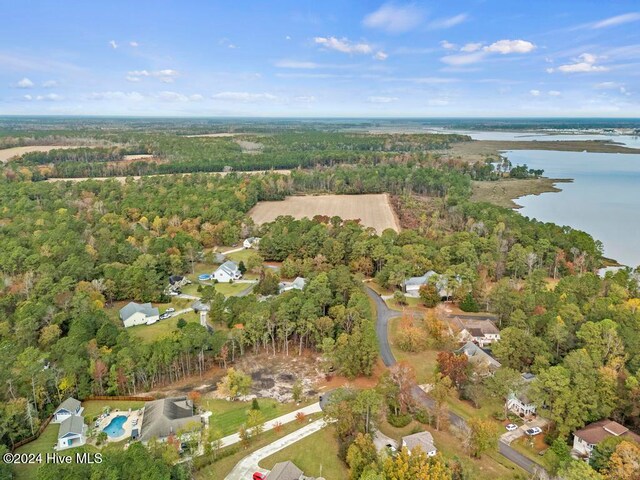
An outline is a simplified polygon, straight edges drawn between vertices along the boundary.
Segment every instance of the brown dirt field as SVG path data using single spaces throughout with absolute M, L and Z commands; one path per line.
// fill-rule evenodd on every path
M 363 195 L 336 195 L 296 196 L 288 197 L 283 201 L 276 201 L 260 202 L 248 213 L 258 225 L 273 221 L 280 215 L 290 215 L 297 219 L 306 217 L 311 218 L 317 215 L 338 216 L 345 220 L 359 220 L 362 225 L 373 228 L 379 233 L 388 228 L 400 232 L 400 227 L 390 203 L 389 194 L 367 194 Z
M 88 147 L 83 145 L 65 146 L 55 146 L 49 145 L 47 146 L 32 146 L 16 147 L 4 149 L 0 149 L 0 162 L 5 163 L 15 157 L 21 156 L 27 153 L 36 152 L 48 152 L 55 149 L 64 149 L 81 148 Z

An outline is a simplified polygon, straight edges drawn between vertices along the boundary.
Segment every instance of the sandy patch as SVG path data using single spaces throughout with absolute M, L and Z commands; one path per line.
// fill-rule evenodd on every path
M 234 173 L 242 175 L 258 175 L 271 173 L 275 173 L 285 175 L 291 175 L 291 170 L 280 169 L 278 170 L 267 170 L 245 171 L 219 172 L 198 172 L 179 174 L 167 174 L 147 175 L 144 177 L 156 177 L 182 175 L 205 174 L 224 176 Z M 111 177 L 89 177 L 67 178 L 50 178 L 45 181 L 50 182 L 58 182 L 65 181 L 78 182 L 90 180 L 96 180 L 100 181 L 111 180 L 115 180 L 124 183 L 128 177 L 138 181 L 142 176 L 113 176 Z
M 63 149 L 86 148 L 92 148 L 90 147 L 81 145 L 69 146 L 55 146 L 49 145 L 47 146 L 30 146 L 16 147 L 4 149 L 0 149 L 0 162 L 4 163 L 14 158 L 15 157 L 19 157 L 27 153 L 36 152 L 48 152 L 55 149 Z
M 219 138 L 232 137 L 240 135 L 245 135 L 242 133 L 211 133 L 207 134 L 204 134 L 186 135 L 183 137 L 190 138 Z
M 388 194 L 366 194 L 362 195 L 331 195 L 309 196 L 296 196 L 288 197 L 283 201 L 276 201 L 260 202 L 248 213 L 257 224 L 267 223 L 275 220 L 280 215 L 290 215 L 297 219 L 306 217 L 311 218 L 317 215 L 338 216 L 345 220 L 359 220 L 362 225 L 373 228 L 379 233 L 388 228 L 399 231 L 399 225 L 390 203 Z

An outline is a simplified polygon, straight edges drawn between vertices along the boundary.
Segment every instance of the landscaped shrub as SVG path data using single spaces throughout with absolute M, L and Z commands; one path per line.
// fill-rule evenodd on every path
M 412 420 L 411 414 L 399 414 L 397 415 L 390 413 L 387 416 L 387 421 L 393 426 L 397 428 L 402 428 L 408 425 Z

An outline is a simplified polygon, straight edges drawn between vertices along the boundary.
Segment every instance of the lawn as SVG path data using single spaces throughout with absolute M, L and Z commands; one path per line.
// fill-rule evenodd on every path
M 426 307 L 424 307 L 420 299 L 411 297 L 405 297 L 405 302 L 406 300 L 407 305 L 399 305 L 393 298 L 386 300 L 388 307 L 392 309 L 401 311 L 406 308 L 424 310 L 426 311 Z
M 251 408 L 252 402 L 242 402 L 238 401 L 234 402 L 216 399 L 202 399 L 202 406 L 203 409 L 212 411 L 211 423 L 213 427 L 221 430 L 224 436 L 238 432 L 240 426 L 246 422 L 248 412 Z M 267 421 L 303 407 L 304 403 L 299 405 L 293 402 L 284 404 L 271 399 L 259 399 L 260 412 L 266 422 Z
M 545 460 L 544 456 L 539 454 L 544 451 L 549 447 L 544 441 L 544 436 L 541 434 L 536 436 L 532 437 L 526 435 L 517 439 L 511 443 L 511 447 L 524 455 L 533 461 L 542 465 L 549 470 L 550 466 Z
M 177 324 L 180 319 L 183 319 L 188 322 L 195 322 L 199 323 L 199 315 L 193 312 L 187 312 L 187 313 L 174 317 L 159 321 L 151 325 L 139 325 L 127 328 L 130 332 L 144 342 L 149 343 L 159 339 L 170 335 L 178 329 Z
M 257 251 L 252 249 L 244 249 L 244 250 L 236 252 L 226 255 L 228 259 L 238 263 L 242 261 L 246 264 L 248 259 L 250 258 L 252 254 L 257 254 Z
M 93 421 L 95 417 L 101 414 L 106 406 L 109 406 L 113 410 L 117 409 L 121 411 L 126 411 L 130 409 L 135 410 L 143 407 L 145 403 L 144 401 L 133 401 L 111 400 L 88 400 L 81 403 L 84 408 L 83 415 L 87 421 Z
M 223 294 L 227 297 L 231 296 L 235 296 L 237 295 L 252 285 L 248 283 L 239 283 L 216 283 L 215 286 L 216 291 Z
M 392 295 L 394 291 L 386 289 L 379 285 L 375 280 L 372 280 L 370 281 L 365 282 L 365 285 L 369 287 L 373 290 L 380 295 Z
M 331 480 L 340 480 L 348 478 L 348 469 L 338 457 L 339 447 L 332 428 L 325 428 L 262 460 L 259 464 L 262 468 L 271 469 L 278 462 L 291 461 L 302 470 L 307 476 L 321 477 Z
M 396 347 L 396 341 L 401 319 L 398 317 L 389 321 L 389 340 L 392 351 L 397 361 L 406 361 L 414 367 L 416 374 L 416 378 L 419 384 L 423 384 L 432 382 L 435 369 L 437 364 L 436 359 L 438 351 L 432 350 L 426 350 L 422 352 L 405 352 Z

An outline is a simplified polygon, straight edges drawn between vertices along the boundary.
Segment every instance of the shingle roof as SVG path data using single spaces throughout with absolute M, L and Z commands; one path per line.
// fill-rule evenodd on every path
M 437 275 L 435 271 L 432 270 L 419 277 L 411 277 L 406 279 L 405 282 L 405 286 L 419 285 L 423 285 L 427 284 L 428 280 L 434 275 Z
M 586 442 L 593 445 L 597 444 L 611 436 L 620 436 L 628 438 L 633 441 L 640 442 L 640 435 L 636 434 L 617 422 L 608 419 L 604 419 L 588 425 L 578 431 L 574 432 L 574 436 L 580 438 Z
M 238 266 L 235 262 L 231 261 L 226 261 L 217 269 L 226 273 L 227 275 L 232 276 L 238 271 Z
M 431 433 L 426 431 L 421 432 L 417 433 L 401 438 L 403 442 L 410 451 L 419 446 L 425 454 L 436 449 Z
M 190 403 L 185 397 L 174 397 L 149 402 L 145 404 L 140 439 L 142 441 L 147 441 L 154 437 L 159 438 L 165 438 L 171 434 L 176 434 L 176 432 L 190 422 L 201 422 L 201 416 L 193 414 L 193 409 Z
M 76 415 L 72 415 L 61 422 L 58 434 L 58 438 L 61 438 L 69 433 L 81 435 L 84 430 L 84 417 Z
M 72 397 L 69 397 L 61 403 L 59 407 L 56 410 L 56 412 L 63 409 L 70 412 L 76 412 L 81 405 L 80 401 Z
M 141 312 L 145 314 L 145 316 L 155 316 L 159 315 L 159 309 L 155 308 L 149 303 L 139 304 L 135 302 L 131 302 L 119 310 L 119 315 L 120 313 L 120 318 L 124 321 L 136 313 Z
M 470 361 L 481 362 L 486 363 L 495 368 L 500 368 L 501 366 L 500 362 L 499 362 L 485 351 L 478 346 L 472 342 L 467 342 L 459 351 L 463 352 L 466 354 Z
M 273 468 L 266 477 L 266 480 L 299 480 L 304 472 L 297 467 L 293 462 L 289 461 L 275 464 Z

